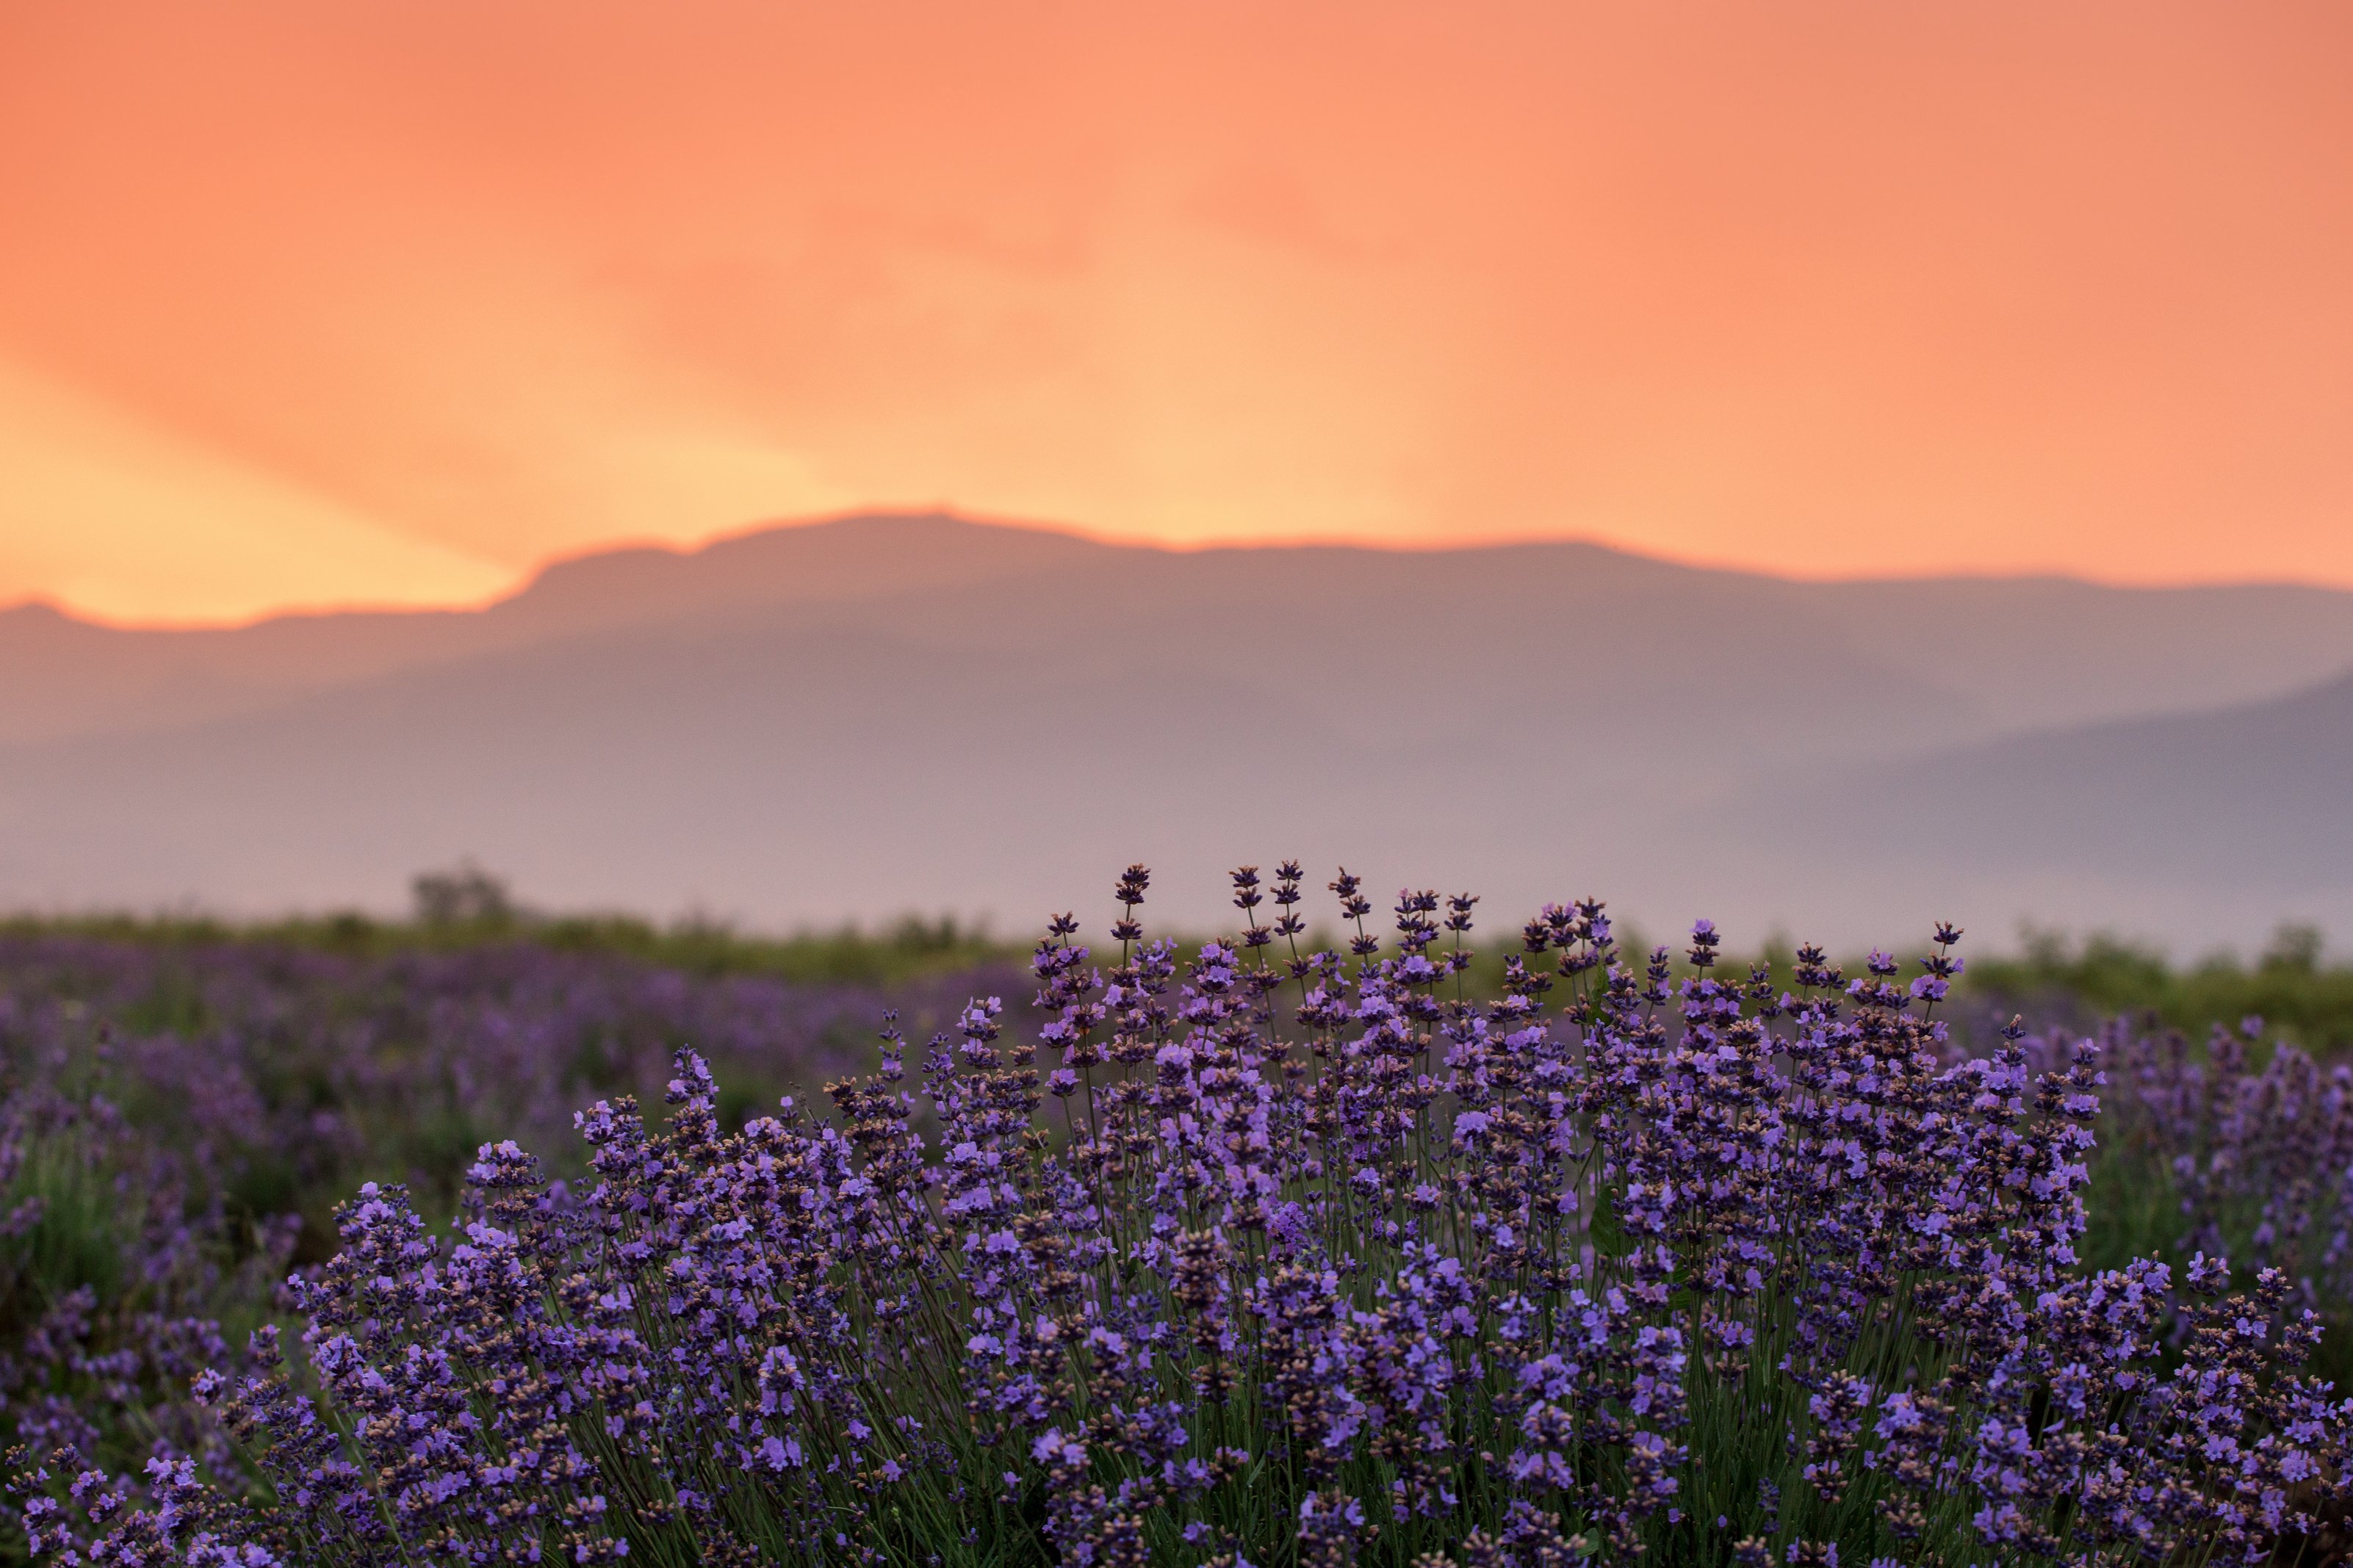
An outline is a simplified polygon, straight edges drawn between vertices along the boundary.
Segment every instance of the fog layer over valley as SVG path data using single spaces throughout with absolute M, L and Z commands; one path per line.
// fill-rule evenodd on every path
M 2003 943 L 2023 919 L 2130 932 L 2180 950 L 2257 942 L 2283 919 L 2353 927 L 2353 595 L 2285 585 L 2132 591 L 2044 578 L 1809 584 L 1682 567 L 1576 542 L 1407 553 L 1327 547 L 1166 552 L 934 516 L 885 516 L 763 531 L 689 552 L 628 549 L 555 565 L 514 597 L 479 612 L 299 616 L 229 630 L 110 630 L 35 605 L 0 613 L 0 904 L 41 910 L 195 905 L 234 913 L 399 903 L 416 868 L 474 856 L 543 906 L 710 913 L 771 927 L 948 909 L 1021 930 L 1137 858 L 1155 867 L 1155 913 L 1188 927 L 1219 921 L 1223 868 L 1292 856 L 1363 872 L 1377 888 L 1473 878 L 1497 919 L 1588 893 L 1659 931 L 1706 913 L 1741 938 L 1774 930 L 1841 943 L 1905 939 L 1945 917 Z

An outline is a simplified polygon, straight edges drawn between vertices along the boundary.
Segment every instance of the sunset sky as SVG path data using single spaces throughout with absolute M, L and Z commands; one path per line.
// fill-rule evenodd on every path
M 766 520 L 911 502 L 1174 542 L 1335 538 L 1415 545 L 1531 535 L 1593 537 L 1676 557 L 1812 575 L 2057 570 L 2119 582 L 2286 578 L 2353 585 L 2353 5 L 2002 0 L 1614 4 L 782 4 L 776 0 L 363 0 L 80 5 L 0 0 L 0 604 L 36 595 L 116 620 L 203 621 L 295 605 L 479 602 L 548 557 L 628 539 L 696 540 Z

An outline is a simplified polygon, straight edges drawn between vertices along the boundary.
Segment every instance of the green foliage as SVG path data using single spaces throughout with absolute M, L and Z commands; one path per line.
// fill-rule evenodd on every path
M 628 958 L 704 978 L 753 974 L 803 984 L 888 984 L 1019 957 L 1027 949 L 995 939 L 984 925 L 944 915 L 931 920 L 913 915 L 873 931 L 851 925 L 779 936 L 748 935 L 723 922 L 693 919 L 663 926 L 629 915 L 535 916 L 513 913 L 460 920 L 388 921 L 351 911 L 268 921 L 237 922 L 206 917 L 109 915 L 0 918 L 0 938 L 64 934 L 174 950 L 241 943 L 368 958 L 521 943 L 562 952 Z M 201 1023 L 200 1000 L 190 989 L 157 991 L 149 1011 L 121 1020 L 128 1027 L 186 1030 Z
M 2266 950 L 2253 963 L 2228 954 L 2178 965 L 2150 949 L 2101 934 L 2077 942 L 2046 931 L 2030 932 L 2022 952 L 2013 957 L 1972 958 L 1960 994 L 2025 1014 L 2030 1023 L 2057 1022 L 2054 1012 L 2083 1026 L 2112 1015 L 2148 1016 L 2199 1038 L 2216 1024 L 2234 1027 L 2248 1015 L 2262 1016 L 2271 1031 L 2326 1058 L 2353 1053 L 2353 963 L 2324 963 L 2321 933 L 2309 926 L 2282 926 Z
M 74 1290 L 87 1287 L 102 1304 L 115 1302 L 126 1295 L 127 1275 L 123 1205 L 114 1173 L 89 1140 L 68 1133 L 39 1138 L 24 1145 L 15 1175 L 0 1192 L 0 1215 L 21 1216 L 0 1230 L 0 1330 L 13 1341 Z

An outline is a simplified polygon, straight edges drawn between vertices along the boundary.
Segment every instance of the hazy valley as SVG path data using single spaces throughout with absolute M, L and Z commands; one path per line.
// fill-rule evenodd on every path
M 2256 941 L 2281 919 L 2353 926 L 2353 595 L 2285 586 L 2131 591 L 2041 578 L 1809 584 L 1681 567 L 1576 542 L 1410 553 L 1325 547 L 1166 552 L 938 517 L 869 517 L 748 534 L 693 552 L 629 550 L 565 563 L 484 612 L 291 616 L 234 630 L 113 631 L 32 605 L 0 614 L 0 903 L 30 908 L 395 906 L 415 869 L 473 855 L 544 905 L 707 912 L 772 927 L 950 909 L 1018 928 L 1139 858 L 1161 868 L 1161 915 L 1193 926 L 1219 918 L 1217 873 L 1239 861 L 1346 863 L 1379 886 L 1469 879 L 1500 909 L 1593 893 L 1658 929 L 1704 912 L 1731 926 L 1861 942 L 1951 917 L 2006 942 L 2022 919 L 2129 931 L 2182 948 Z

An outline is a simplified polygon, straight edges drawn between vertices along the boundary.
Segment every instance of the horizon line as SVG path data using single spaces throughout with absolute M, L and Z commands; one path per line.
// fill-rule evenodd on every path
M 566 565 L 625 552 L 652 552 L 690 558 L 722 545 L 781 531 L 887 519 L 938 519 L 986 529 L 1057 536 L 1110 548 L 1187 555 L 1223 552 L 1329 550 L 1386 554 L 1475 553 L 1515 548 L 1576 545 L 1683 570 L 1805 585 L 1851 585 L 1936 583 L 2062 583 L 2119 592 L 2163 593 L 2201 589 L 2295 589 L 2353 595 L 2353 584 L 2310 578 L 2110 577 L 2051 568 L 1840 574 L 1773 570 L 1737 560 L 1683 554 L 1636 546 L 1590 533 L 1480 534 L 1432 542 L 1317 534 L 1246 537 L 1210 536 L 1176 540 L 1064 522 L 991 514 L 940 501 L 913 504 L 877 503 L 799 517 L 767 519 L 681 541 L 654 536 L 618 536 L 596 545 L 543 555 L 489 596 L 438 602 L 349 600 L 322 603 L 290 602 L 241 617 L 218 619 L 116 618 L 77 607 L 64 595 L 37 592 L 0 605 L 0 616 L 42 608 L 81 626 L 122 632 L 237 631 L 281 620 L 324 618 L 344 616 L 477 615 L 522 596 L 550 572 Z

